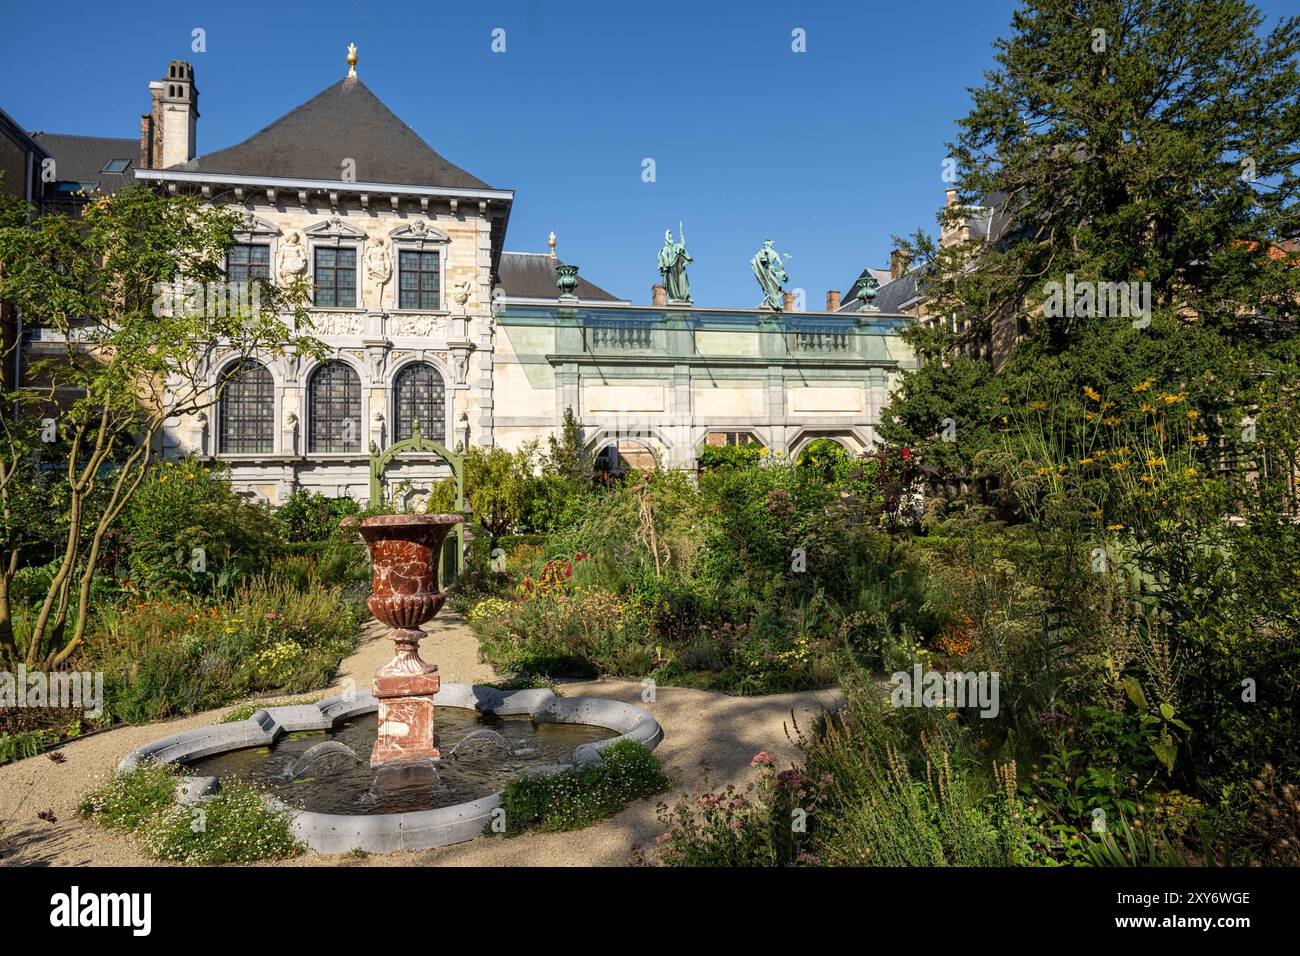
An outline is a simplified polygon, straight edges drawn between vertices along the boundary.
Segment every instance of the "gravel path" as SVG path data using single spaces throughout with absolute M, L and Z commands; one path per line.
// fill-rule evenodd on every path
M 55 763 L 43 755 L 0 767 L 0 865 L 162 865 L 144 855 L 131 837 L 107 832 L 77 817 L 75 809 L 83 794 L 107 778 L 123 755 L 148 742 L 183 730 L 211 724 L 237 705 L 185 718 L 122 728 L 67 744 L 62 750 L 66 762 Z M 636 682 L 608 679 L 563 685 L 564 696 L 600 695 L 648 707 L 666 733 L 656 752 L 681 789 L 694 788 L 706 777 L 715 786 L 747 783 L 751 756 L 763 749 L 775 755 L 780 766 L 796 758 L 798 752 L 786 732 L 793 734 L 792 715 L 800 727 L 808 727 L 816 713 L 838 700 L 837 690 L 754 697 L 733 697 L 714 692 L 668 687 L 657 688 L 655 703 L 641 703 L 642 687 Z M 655 800 L 642 800 L 597 825 L 571 833 L 482 838 L 449 847 L 366 857 L 307 855 L 277 864 L 292 866 L 426 865 L 498 866 L 503 865 L 568 866 L 627 864 L 633 843 L 649 843 L 662 829 L 656 818 Z M 478 661 L 477 643 L 459 614 L 444 613 L 427 626 L 428 636 L 421 644 L 421 657 L 438 665 L 445 682 L 492 680 L 493 668 Z M 360 648 L 343 662 L 333 690 L 309 697 L 328 696 L 351 681 L 366 689 L 375 670 L 392 656 L 392 644 L 381 636 L 384 629 L 373 621 L 363 628 Z M 37 817 L 46 812 L 54 814 L 54 823 Z

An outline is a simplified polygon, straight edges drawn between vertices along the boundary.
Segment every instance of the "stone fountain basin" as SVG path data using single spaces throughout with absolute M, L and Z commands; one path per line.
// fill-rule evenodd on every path
M 266 800 L 291 814 L 291 829 L 297 838 L 318 853 L 335 854 L 358 850 L 375 853 L 423 849 L 467 841 L 481 834 L 501 801 L 502 790 L 475 800 L 431 810 L 394 814 L 350 815 L 300 811 L 267 794 Z M 598 752 L 620 740 L 632 740 L 653 750 L 665 736 L 656 719 L 640 707 L 609 699 L 589 697 L 561 698 L 548 689 L 505 691 L 483 685 L 444 683 L 435 699 L 437 706 L 461 708 L 505 716 L 528 716 L 537 723 L 567 723 L 600 726 L 620 735 L 576 747 L 571 763 L 539 768 L 530 773 L 552 772 L 600 759 Z M 190 730 L 154 741 L 124 756 L 117 766 L 118 773 L 132 770 L 142 761 L 173 763 L 238 749 L 269 746 L 284 734 L 302 731 L 325 731 L 352 717 L 376 711 L 379 704 L 370 693 L 336 696 L 314 704 L 263 708 L 245 720 Z M 220 787 L 216 777 L 185 776 L 177 786 L 177 800 L 183 803 L 197 802 Z

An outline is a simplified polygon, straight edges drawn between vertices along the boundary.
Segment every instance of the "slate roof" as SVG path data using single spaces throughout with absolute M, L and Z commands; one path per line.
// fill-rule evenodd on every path
M 343 159 L 354 159 L 357 182 L 435 187 L 490 188 L 487 183 L 446 160 L 400 119 L 359 79 L 351 76 L 336 83 L 239 144 L 198 157 L 174 168 L 187 171 L 251 175 L 296 179 L 339 179 Z
M 113 193 L 134 182 L 133 171 L 138 163 L 140 144 L 138 139 L 59 134 L 38 131 L 31 134 L 33 140 L 43 148 L 55 161 L 55 175 L 60 183 L 97 184 L 102 193 Z M 113 159 L 128 160 L 126 168 L 120 173 L 105 172 L 104 167 Z
M 525 298 L 556 299 L 560 293 L 556 283 L 555 266 L 562 261 L 543 253 L 530 253 L 505 251 L 502 255 L 498 268 L 498 283 L 507 298 Z M 579 274 L 575 295 L 581 300 L 618 302 L 623 301 Z

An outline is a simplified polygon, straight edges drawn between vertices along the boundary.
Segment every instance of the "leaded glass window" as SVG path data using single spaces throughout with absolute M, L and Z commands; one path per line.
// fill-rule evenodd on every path
M 402 250 L 399 255 L 399 309 L 436 310 L 440 308 L 440 253 L 435 251 L 420 251 Z
M 270 370 L 251 359 L 227 371 L 228 379 L 218 405 L 218 454 L 269 453 L 273 452 L 274 402 L 274 382 Z
M 226 278 L 229 283 L 237 282 L 246 283 L 252 280 L 269 280 L 269 246 L 264 244 L 238 244 L 231 246 L 227 254 Z
M 350 248 L 322 247 L 315 248 L 314 259 L 314 281 L 315 291 L 314 302 L 316 306 L 355 308 L 357 304 L 356 275 L 356 249 Z
M 344 362 L 332 361 L 324 364 L 313 373 L 308 388 L 310 421 L 308 451 L 313 452 L 358 452 L 362 449 L 361 390 L 359 377 L 353 369 Z
M 421 436 L 445 444 L 446 399 L 444 382 L 440 373 L 432 366 L 424 363 L 414 363 L 404 368 L 398 375 L 395 382 L 394 441 L 402 441 L 413 436 L 413 423 L 418 421 Z

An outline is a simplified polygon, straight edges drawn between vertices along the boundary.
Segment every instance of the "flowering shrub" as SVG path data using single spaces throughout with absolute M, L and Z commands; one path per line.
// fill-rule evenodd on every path
M 302 591 L 279 583 L 256 581 L 237 587 L 231 596 L 202 603 L 179 601 L 143 601 L 99 613 L 85 651 L 105 673 L 106 712 L 117 720 L 140 721 L 191 713 L 222 705 L 250 693 L 269 691 L 300 693 L 326 685 L 339 661 L 352 649 L 359 616 L 337 588 Z
M 140 838 L 146 851 L 156 859 L 199 865 L 216 865 L 284 858 L 300 854 L 304 848 L 291 834 L 289 813 L 269 807 L 255 788 L 232 780 L 224 781 L 218 793 L 193 805 L 175 804 L 174 793 L 180 772 L 175 766 L 144 762 L 129 772 L 116 774 L 84 798 L 78 811 L 108 829 L 132 833 Z
M 662 792 L 669 784 L 652 752 L 638 743 L 625 739 L 600 750 L 600 760 L 583 765 L 570 767 L 556 773 L 524 777 L 509 783 L 502 795 L 501 806 L 505 813 L 505 835 L 512 836 L 534 829 L 551 832 L 580 828 L 620 811 L 632 801 Z
M 758 776 L 741 791 L 730 785 L 719 791 L 707 791 L 693 798 L 684 796 L 673 805 L 659 804 L 659 819 L 671 829 L 658 837 L 653 849 L 633 848 L 633 860 L 640 865 L 683 866 L 767 866 L 816 864 L 816 857 L 808 851 L 808 823 L 815 810 L 816 795 L 803 773 L 796 768 L 777 772 L 773 755 L 761 751 L 750 761 Z
M 124 516 L 126 564 L 133 587 L 143 592 L 206 593 L 255 572 L 275 549 L 274 523 L 268 508 L 248 503 L 232 491 L 227 471 L 207 468 L 189 456 L 181 461 L 165 461 L 152 468 L 131 498 Z

